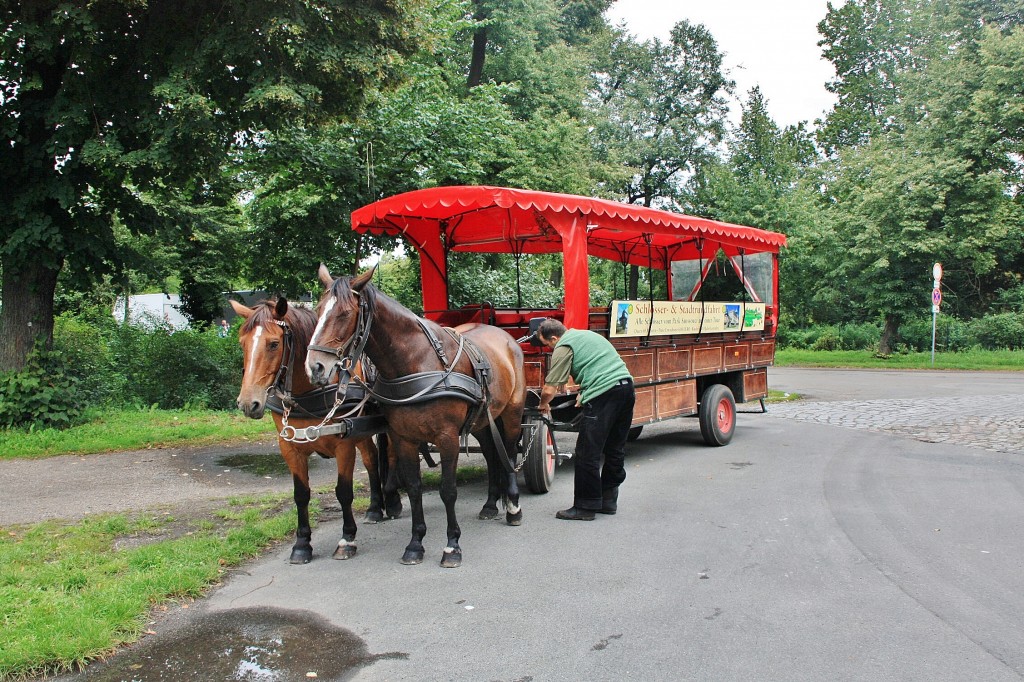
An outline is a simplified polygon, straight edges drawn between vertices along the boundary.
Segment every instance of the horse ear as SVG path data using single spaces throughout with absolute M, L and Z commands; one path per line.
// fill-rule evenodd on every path
M 353 291 L 360 291 L 371 281 L 376 269 L 376 264 L 371 269 L 359 275 L 352 280 L 350 286 Z
M 252 315 L 254 311 L 252 309 L 233 299 L 229 299 L 229 302 L 236 313 L 238 315 L 247 319 Z
M 321 263 L 318 272 L 318 276 L 322 284 L 328 289 L 333 286 L 334 279 L 325 264 Z
M 282 296 L 277 299 L 275 306 L 275 318 L 279 320 L 285 320 L 289 305 L 287 298 Z

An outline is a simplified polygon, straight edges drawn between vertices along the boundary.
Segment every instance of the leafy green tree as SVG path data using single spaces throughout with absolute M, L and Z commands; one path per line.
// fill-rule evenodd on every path
M 401 56 L 418 47 L 422 0 L 328 0 L 324 1 L 236 0 L 213 4 L 201 0 L 134 2 L 130 0 L 100 0 L 86 4 L 55 0 L 5 1 L 0 6 L 0 132 L 0 194 L 5 209 L 0 216 L 0 266 L 4 304 L 0 314 L 0 369 L 20 368 L 36 338 L 51 341 L 54 291 L 59 273 L 66 268 L 74 285 L 84 288 L 105 272 L 120 270 L 125 263 L 114 236 L 115 216 L 132 233 L 201 241 L 196 235 L 217 233 L 228 220 L 239 174 L 230 171 L 239 149 L 259 145 L 264 131 L 286 123 L 312 125 L 328 117 L 355 115 L 367 93 L 393 76 Z
M 767 104 L 759 88 L 754 87 L 744 102 L 739 127 L 729 135 L 727 159 L 709 165 L 705 173 L 696 180 L 695 205 L 698 213 L 729 222 L 785 233 L 788 237 L 788 247 L 781 263 L 781 300 L 789 322 L 831 321 L 846 307 L 836 305 L 840 292 L 829 286 L 829 279 L 821 275 L 833 258 L 827 225 L 819 205 L 817 155 L 811 136 L 803 123 L 781 130 L 768 113 Z
M 828 279 L 834 289 L 844 289 L 851 307 L 885 322 L 879 348 L 886 353 L 894 347 L 901 324 L 927 309 L 932 262 L 941 261 L 945 268 L 946 308 L 968 317 L 987 309 L 997 290 L 1015 286 L 1014 269 L 1019 272 L 1022 238 L 1019 199 L 1021 138 L 1012 113 L 1020 108 L 1019 68 L 1019 3 L 964 0 L 886 0 L 878 2 L 855 1 L 831 10 L 823 25 L 827 55 L 837 65 L 836 91 L 841 98 L 822 130 L 821 139 L 835 160 L 821 183 L 837 247 Z
M 597 78 L 591 100 L 597 141 L 603 157 L 610 163 L 621 166 L 627 171 L 620 184 L 608 189 L 628 203 L 668 207 L 682 205 L 686 180 L 716 158 L 715 148 L 725 134 L 726 96 L 734 85 L 722 72 L 722 56 L 712 35 L 704 26 L 681 21 L 674 27 L 667 43 L 654 39 L 639 43 L 629 34 L 619 34 L 613 42 L 607 64 Z
M 609 196 L 648 207 L 669 208 L 685 207 L 689 203 L 687 185 L 716 159 L 716 148 L 725 134 L 726 96 L 734 85 L 723 72 L 722 56 L 712 35 L 704 26 L 692 24 L 684 20 L 674 26 L 668 43 L 655 39 L 639 42 L 628 34 L 619 33 L 614 36 L 606 63 L 601 65 L 590 100 L 592 120 L 599 159 L 619 172 L 609 178 L 604 191 Z M 640 272 L 635 266 L 630 273 L 629 297 L 637 297 Z
M 370 250 L 391 248 L 395 241 L 350 233 L 346 219 L 352 210 L 381 197 L 430 186 L 466 184 L 493 184 L 589 194 L 602 167 L 594 162 L 585 124 L 578 118 L 590 56 L 580 37 L 568 30 L 554 2 L 534 1 L 488 4 L 488 47 L 498 55 L 488 63 L 487 81 L 466 90 L 465 75 L 470 59 L 465 38 L 479 26 L 467 17 L 468 3 L 436 2 L 424 31 L 430 44 L 402 66 L 403 84 L 394 90 L 375 93 L 359 120 L 311 129 L 294 127 L 269 136 L 244 161 L 254 190 L 246 211 L 252 226 L 246 240 L 258 257 L 247 260 L 246 275 L 252 283 L 286 291 L 303 291 L 315 286 L 315 262 L 328 262 L 333 272 L 351 272 Z

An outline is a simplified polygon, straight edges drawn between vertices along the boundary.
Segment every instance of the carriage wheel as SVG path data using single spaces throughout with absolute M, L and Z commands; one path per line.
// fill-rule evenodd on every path
M 531 442 L 524 428 L 524 445 L 529 443 L 530 447 L 529 452 L 525 453 L 526 459 L 524 473 L 527 486 L 533 494 L 546 494 L 551 488 L 554 479 L 556 464 L 555 446 L 552 434 L 543 420 L 535 420 L 529 419 L 526 424 L 534 426 L 536 430 Z
M 713 446 L 724 446 L 731 441 L 735 429 L 736 419 L 736 411 L 735 402 L 732 392 L 727 386 L 720 384 L 712 384 L 704 392 L 699 408 L 699 419 L 701 434 L 706 444 Z

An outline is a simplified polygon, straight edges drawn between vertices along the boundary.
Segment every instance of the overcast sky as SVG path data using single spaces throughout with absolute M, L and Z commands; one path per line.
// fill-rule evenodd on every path
M 617 0 L 606 15 L 613 24 L 625 23 L 626 29 L 640 39 L 658 38 L 667 41 L 672 26 L 682 19 L 703 25 L 712 33 L 725 57 L 725 66 L 736 83 L 737 101 L 729 102 L 734 120 L 738 120 L 740 101 L 744 101 L 750 88 L 758 84 L 768 103 L 769 113 L 780 127 L 806 120 L 811 124 L 832 106 L 835 97 L 823 86 L 836 75 L 831 64 L 821 58 L 817 25 L 827 13 L 827 0 Z M 833 0 L 835 6 L 843 0 Z

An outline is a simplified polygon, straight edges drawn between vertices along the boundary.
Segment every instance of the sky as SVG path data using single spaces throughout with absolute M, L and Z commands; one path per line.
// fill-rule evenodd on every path
M 724 65 L 737 85 L 735 100 L 730 102 L 731 119 L 738 122 L 741 101 L 745 101 L 750 88 L 759 84 L 771 116 L 780 127 L 807 121 L 811 124 L 831 107 L 836 98 L 825 89 L 825 83 L 836 76 L 831 63 L 822 59 L 817 25 L 827 14 L 827 0 L 617 0 L 605 16 L 615 25 L 625 24 L 625 29 L 638 38 L 667 40 L 672 26 L 683 19 L 704 25 L 716 39 L 720 51 L 725 54 Z M 843 0 L 833 0 L 835 6 Z

